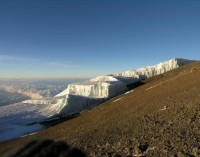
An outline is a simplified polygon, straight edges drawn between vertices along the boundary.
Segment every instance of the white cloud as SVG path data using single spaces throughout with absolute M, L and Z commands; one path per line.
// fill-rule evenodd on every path
M 4 55 L 0 55 L 0 61 L 22 61 L 26 59 L 26 58 L 15 57 L 13 56 Z
M 26 58 L 13 56 L 5 55 L 0 55 L 0 63 L 10 65 L 16 64 L 16 65 L 20 63 L 26 64 L 29 65 L 29 64 L 33 65 L 35 64 L 40 65 L 46 67 L 54 67 L 65 68 L 76 67 L 80 67 L 79 65 L 73 64 L 69 64 L 61 62 L 55 61 L 50 61 L 44 60 L 33 58 Z
M 45 65 L 49 66 L 62 67 L 79 67 L 79 65 L 72 64 L 68 64 L 59 62 L 45 62 Z

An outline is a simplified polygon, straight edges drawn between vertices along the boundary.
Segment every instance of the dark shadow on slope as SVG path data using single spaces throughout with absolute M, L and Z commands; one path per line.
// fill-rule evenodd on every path
M 145 82 L 141 81 L 128 85 L 127 86 L 129 90 L 136 88 L 145 84 Z
M 139 149 L 143 152 L 147 151 L 147 150 L 149 146 L 147 143 L 144 143 L 139 145 Z
M 45 120 L 39 123 L 45 126 L 45 128 L 46 128 L 57 125 L 58 124 L 62 122 L 70 120 L 75 118 L 81 115 L 79 114 L 81 113 L 77 113 L 75 114 L 64 117 L 65 116 L 59 116 L 53 119 Z
M 33 140 L 25 144 L 14 149 L 6 155 L 3 157 L 50 157 L 48 156 L 55 157 L 86 157 L 86 154 L 81 150 L 71 145 L 69 145 L 63 141 L 56 141 L 49 139 L 43 139 L 41 140 Z

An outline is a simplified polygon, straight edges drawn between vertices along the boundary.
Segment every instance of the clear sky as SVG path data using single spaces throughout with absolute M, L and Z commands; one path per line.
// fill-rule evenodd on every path
M 124 71 L 158 63 L 173 58 L 178 57 L 192 59 L 200 59 L 200 0 L 0 0 L 0 77 L 67 77 L 72 78 L 91 77 Z

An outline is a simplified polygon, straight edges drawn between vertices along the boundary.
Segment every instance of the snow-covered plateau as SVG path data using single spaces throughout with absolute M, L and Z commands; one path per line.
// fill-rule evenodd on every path
M 10 139 L 21 136 L 28 133 L 34 132 L 43 128 L 44 127 L 39 123 L 57 115 L 62 116 L 68 116 L 82 111 L 88 109 L 93 108 L 99 104 L 113 97 L 128 91 L 128 87 L 129 85 L 140 81 L 146 78 L 152 77 L 163 73 L 179 67 L 188 63 L 192 62 L 191 60 L 181 59 L 171 59 L 171 60 L 155 65 L 128 71 L 116 74 L 101 76 L 82 82 L 69 84 L 67 88 L 63 91 L 55 96 L 56 97 L 46 99 L 28 100 L 22 102 L 0 107 L 0 141 L 4 141 Z
M 52 118 L 60 112 L 60 104 L 62 103 L 62 99 L 58 99 L 55 101 L 56 100 L 51 101 L 45 100 L 29 100 L 19 103 L 9 105 L 0 107 L 0 141 L 3 141 L 21 136 L 22 135 L 34 132 L 42 129 L 44 126 L 41 125 L 40 122 Z

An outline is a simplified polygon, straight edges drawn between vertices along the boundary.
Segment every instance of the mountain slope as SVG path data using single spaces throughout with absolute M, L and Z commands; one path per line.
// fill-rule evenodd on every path
M 46 98 L 42 99 L 34 99 L 28 100 L 7 106 L 0 107 L 0 125 L 2 126 L 0 130 L 0 141 L 4 141 L 24 135 L 30 133 L 40 130 L 45 127 L 39 124 L 41 122 L 70 115 L 79 113 L 85 110 L 90 109 L 95 107 L 101 103 L 113 97 L 123 93 L 127 91 L 133 83 L 139 82 L 144 79 L 166 72 L 181 66 L 189 63 L 194 61 L 190 60 L 183 59 L 177 58 L 179 59 L 172 59 L 153 66 L 150 66 L 138 69 L 111 75 L 101 76 L 82 82 L 77 83 L 69 84 L 67 89 L 62 92 L 55 97 Z
M 168 156 L 197 155 L 200 138 L 200 82 L 200 62 L 195 62 L 182 67 L 144 81 L 144 85 L 140 86 L 129 92 L 114 98 L 104 103 L 92 110 L 86 111 L 80 115 L 80 116 L 33 135 L 6 142 L 0 144 L 0 154 L 1 154 L 20 144 L 36 138 L 51 138 L 59 140 L 63 140 L 69 143 L 74 144 L 87 152 L 91 156 L 110 156 L 114 155 L 129 156 L 133 155 L 140 156 L 139 154 L 150 156 Z

